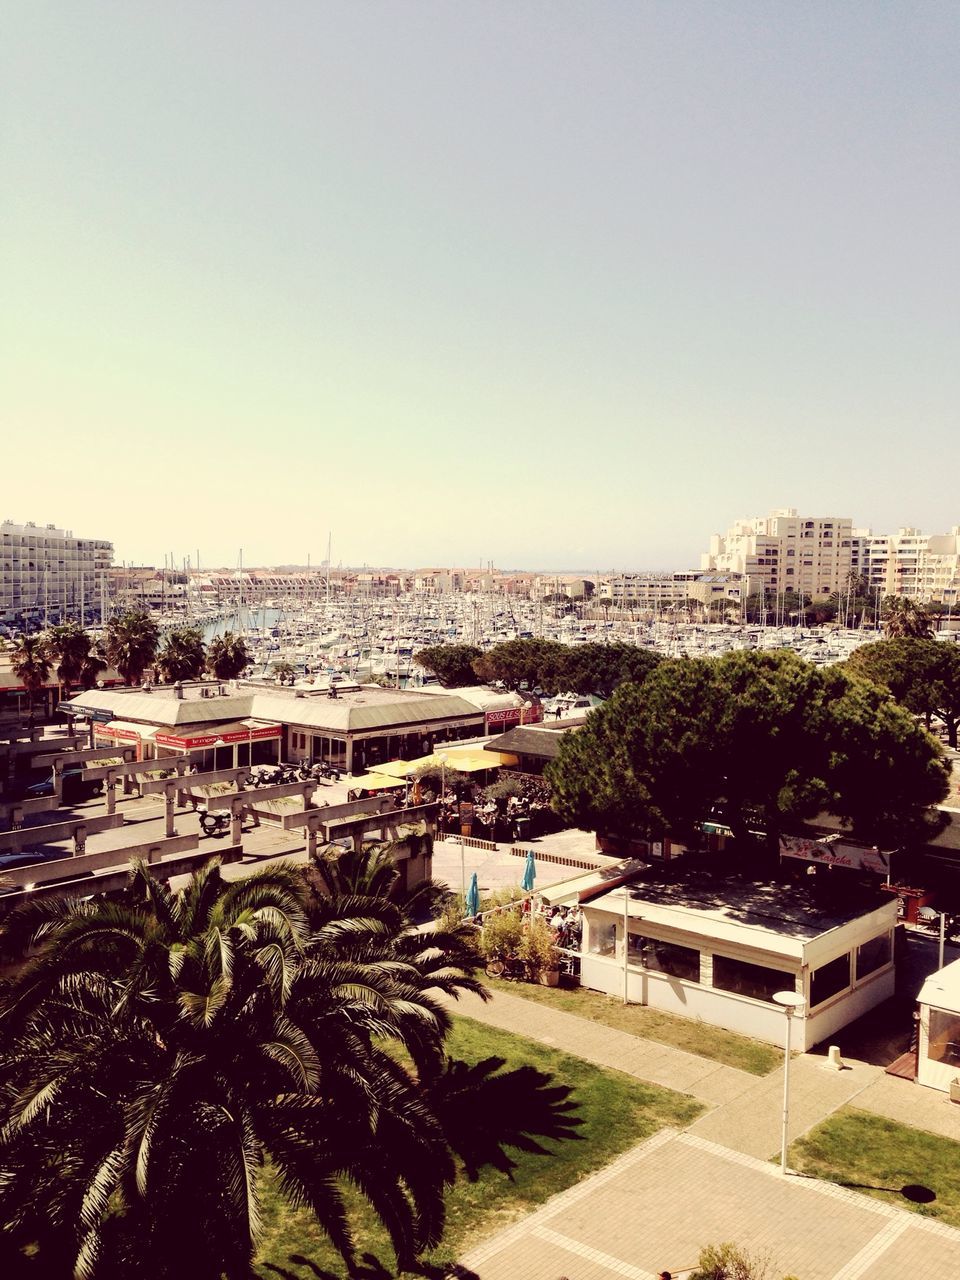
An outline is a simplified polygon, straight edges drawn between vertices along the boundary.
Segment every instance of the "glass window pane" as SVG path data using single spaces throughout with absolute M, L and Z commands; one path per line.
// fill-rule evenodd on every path
M 810 985 L 811 995 L 810 1002 L 812 1008 L 850 987 L 850 955 L 847 953 L 812 971 Z
M 885 933 L 857 947 L 856 970 L 856 977 L 860 979 L 881 968 L 888 964 L 891 959 L 891 937 L 890 933 Z
M 605 956 L 611 956 L 616 953 L 617 923 L 597 923 L 591 925 L 589 933 L 590 939 L 590 953 Z
M 694 982 L 700 982 L 700 952 L 696 949 L 634 934 L 629 934 L 628 947 L 630 958 L 648 970 L 660 972 Z
M 931 1060 L 941 1062 L 947 1065 L 960 1065 L 960 1015 L 951 1011 L 931 1009 L 929 1017 L 929 1028 L 927 1057 Z
M 795 989 L 796 978 L 793 973 L 769 968 L 715 954 L 713 965 L 713 985 L 716 989 L 723 990 L 772 1003 L 775 992 Z

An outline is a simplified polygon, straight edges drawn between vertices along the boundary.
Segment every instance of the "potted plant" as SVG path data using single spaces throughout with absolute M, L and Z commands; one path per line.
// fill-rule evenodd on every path
M 557 986 L 559 982 L 560 965 L 553 931 L 542 917 L 534 917 L 524 929 L 519 948 L 520 957 L 526 962 L 531 980 L 550 986 Z

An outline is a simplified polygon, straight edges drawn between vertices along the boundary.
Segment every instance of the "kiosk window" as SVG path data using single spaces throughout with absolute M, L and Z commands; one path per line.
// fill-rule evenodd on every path
M 857 947 L 856 966 L 856 976 L 858 980 L 889 964 L 891 957 L 891 938 L 889 933 L 884 933 Z
M 715 954 L 713 964 L 713 986 L 717 989 L 772 1003 L 774 993 L 785 990 L 794 991 L 796 979 L 793 973 L 769 968 Z
M 930 1060 L 940 1062 L 950 1066 L 960 1065 L 960 1014 L 950 1011 L 931 1008 L 929 1016 L 929 1027 L 927 1056 Z
M 631 958 L 647 969 L 694 982 L 700 982 L 700 952 L 696 949 L 672 943 L 631 934 L 629 938 L 629 951 Z
M 815 1007 L 835 995 L 849 988 L 850 984 L 850 954 L 846 953 L 811 972 L 810 999 L 811 1007 Z
M 590 931 L 590 952 L 597 955 L 606 956 L 613 956 L 616 952 L 616 946 L 617 928 L 616 923 L 602 923 L 591 926 Z

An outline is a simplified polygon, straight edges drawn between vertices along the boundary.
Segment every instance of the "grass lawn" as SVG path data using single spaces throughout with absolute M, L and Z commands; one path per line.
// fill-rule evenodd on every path
M 451 1055 L 473 1062 L 495 1055 L 506 1059 L 509 1067 L 529 1063 L 554 1075 L 558 1082 L 573 1086 L 582 1121 L 582 1139 L 552 1144 L 555 1154 L 546 1157 L 514 1152 L 517 1165 L 512 1182 L 496 1171 L 486 1170 L 475 1184 L 460 1179 L 447 1194 L 447 1231 L 441 1248 L 430 1260 L 436 1264 L 452 1260 L 485 1236 L 516 1220 L 665 1125 L 686 1126 L 703 1110 L 695 1100 L 667 1089 L 639 1082 L 619 1072 L 602 1070 L 574 1057 L 459 1016 L 448 1044 Z M 307 1211 L 291 1209 L 280 1199 L 268 1177 L 264 1186 L 264 1237 L 254 1272 L 264 1280 L 277 1276 L 299 1280 L 325 1280 L 345 1276 L 345 1268 Z M 370 1269 L 370 1277 L 390 1277 L 394 1263 L 387 1238 L 357 1196 L 353 1218 L 360 1255 L 369 1252 L 381 1261 L 386 1270 Z
M 694 1020 L 683 1018 L 637 1004 L 624 1005 L 620 999 L 582 988 L 552 988 L 530 983 L 486 979 L 490 988 L 544 1004 L 640 1037 L 679 1048 L 700 1056 L 762 1076 L 774 1070 L 782 1061 L 782 1052 L 770 1045 Z
M 792 1145 L 789 1155 L 792 1169 L 850 1187 L 903 1208 L 938 1218 L 951 1225 L 960 1228 L 960 1142 L 914 1129 L 847 1106 Z M 927 1188 L 937 1197 L 928 1204 L 916 1203 L 899 1193 L 901 1188 L 912 1186 Z

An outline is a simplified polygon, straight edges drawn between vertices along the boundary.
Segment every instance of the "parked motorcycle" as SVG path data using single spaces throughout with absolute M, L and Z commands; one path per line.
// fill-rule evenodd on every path
M 200 825 L 203 834 L 210 836 L 217 836 L 225 834 L 229 831 L 231 823 L 231 814 L 225 810 L 210 811 L 205 806 L 198 810 Z

